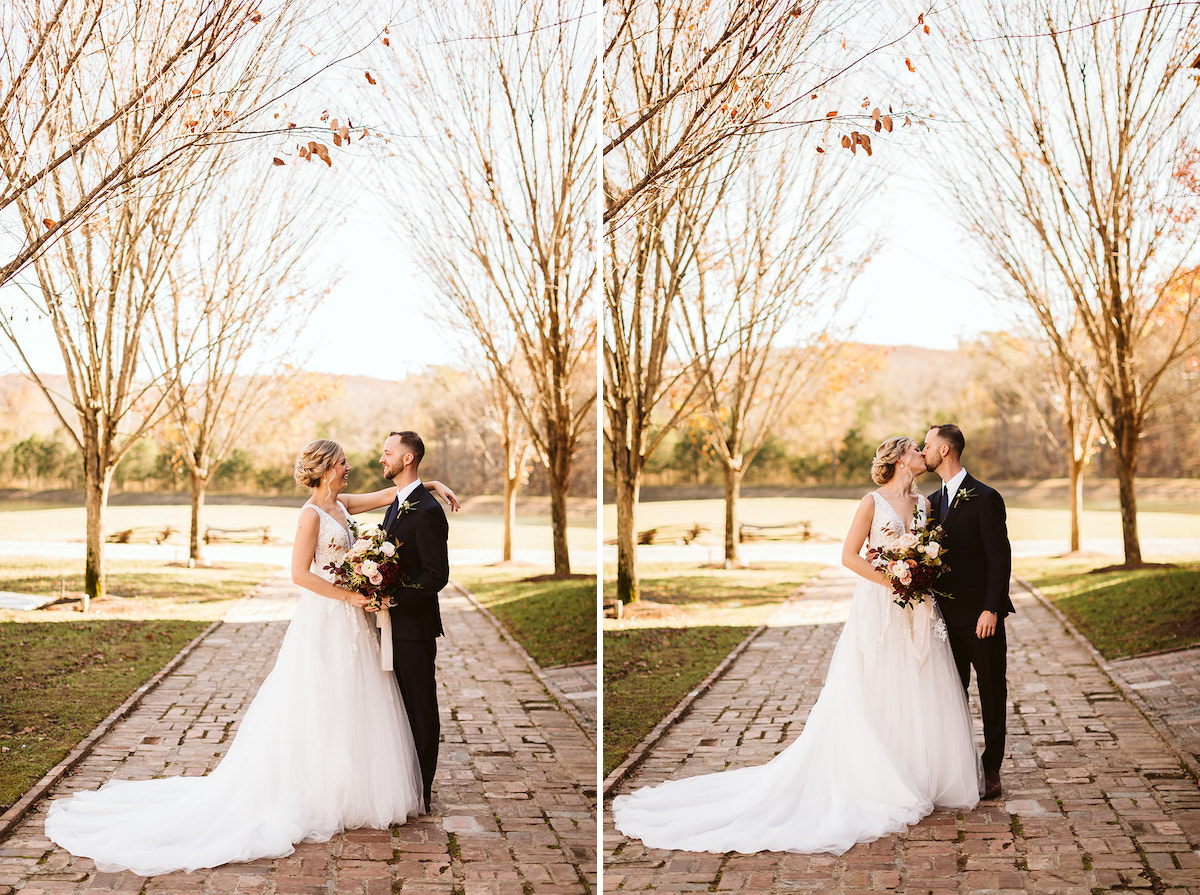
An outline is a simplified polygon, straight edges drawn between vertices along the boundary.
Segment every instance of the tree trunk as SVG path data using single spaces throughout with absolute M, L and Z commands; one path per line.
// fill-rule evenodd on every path
M 1117 476 L 1125 562 L 1128 567 L 1141 567 L 1143 563 L 1137 526 L 1136 492 L 1135 488 L 1138 459 L 1138 440 L 1136 428 L 1127 423 L 1127 427 L 1117 439 L 1116 450 Z
M 103 552 L 107 503 L 113 470 L 109 468 L 101 470 L 97 458 L 85 457 L 86 542 L 85 579 L 85 594 L 89 600 L 101 599 L 105 593 L 105 579 L 103 563 Z
M 518 493 L 520 472 L 519 470 L 514 474 L 511 469 L 506 471 L 504 487 L 503 528 L 503 546 L 502 561 L 507 562 L 512 562 L 512 534 L 515 517 L 516 498 Z
M 193 469 L 190 473 L 191 499 L 191 511 L 189 545 L 189 564 L 194 565 L 202 562 L 200 531 L 201 514 L 204 506 L 205 494 L 207 480 L 203 478 Z
M 1080 551 L 1080 515 L 1083 503 L 1083 481 L 1084 459 L 1074 451 L 1068 459 L 1069 468 L 1070 496 L 1069 516 L 1070 536 L 1070 552 L 1074 553 Z
M 740 563 L 738 536 L 738 503 L 740 496 L 740 483 L 742 476 L 742 471 L 727 464 L 723 468 L 725 483 L 725 545 L 724 568 L 735 568 Z
M 551 458 L 549 468 L 552 535 L 554 562 L 554 575 L 567 576 L 571 573 L 567 537 L 567 495 L 570 467 L 570 453 L 561 447 Z
M 636 515 L 640 486 L 640 476 L 624 462 L 614 462 L 614 475 L 616 490 L 617 536 L 617 599 L 623 603 L 635 602 L 640 595 L 636 565 Z

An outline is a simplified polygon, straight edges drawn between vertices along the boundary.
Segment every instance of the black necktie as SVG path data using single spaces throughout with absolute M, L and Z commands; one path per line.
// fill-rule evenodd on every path
M 941 490 L 940 519 L 939 521 L 944 521 L 948 513 L 949 507 L 948 489 L 944 483 Z
M 394 499 L 390 505 L 385 515 L 384 528 L 387 528 L 391 524 L 395 517 L 398 507 L 398 500 Z

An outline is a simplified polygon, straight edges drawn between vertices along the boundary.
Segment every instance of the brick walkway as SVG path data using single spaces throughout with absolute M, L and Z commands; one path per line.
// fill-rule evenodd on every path
M 1189 754 L 1196 767 L 1200 765 L 1200 647 L 1152 656 L 1112 661 L 1110 665 L 1113 674 L 1143 702 L 1143 706 L 1175 740 L 1177 747 Z
M 604 890 L 900 893 L 1054 893 L 1074 895 L 1124 891 L 1200 895 L 1200 789 L 1149 725 L 1049 611 L 1028 592 L 1014 590 L 1017 615 L 1008 617 L 1009 679 L 1008 755 L 1002 769 L 1005 797 L 963 815 L 939 810 L 904 834 L 856 846 L 841 857 L 775 853 L 716 855 L 651 850 L 616 833 L 606 809 Z M 671 777 L 762 763 L 792 741 L 814 702 L 848 607 L 853 580 L 832 569 L 779 611 L 764 632 L 675 728 L 658 744 L 634 775 L 616 788 L 624 792 Z
M 79 892 L 142 893 L 310 893 L 324 895 L 384 895 L 415 892 L 454 895 L 525 895 L 529 893 L 581 893 L 595 889 L 595 748 L 556 704 L 518 656 L 461 594 L 448 588 L 440 597 L 447 636 L 439 644 L 439 694 L 444 738 L 435 785 L 434 816 L 390 830 L 351 830 L 326 843 L 301 844 L 290 858 L 232 865 L 191 874 L 175 873 L 144 880 L 129 874 L 98 874 L 91 863 L 54 847 L 42 834 L 46 801 L 0 845 L 0 895 Z M 199 774 L 212 768 L 226 750 L 242 714 L 273 663 L 294 597 L 289 584 L 265 589 L 257 599 L 244 601 L 133 714 L 99 741 L 95 750 L 52 796 L 96 786 L 110 778 L 146 778 L 163 772 Z
M 558 666 L 543 669 L 544 674 L 561 690 L 563 695 L 578 709 L 586 724 L 589 733 L 595 742 L 597 736 L 598 724 L 597 712 L 598 706 L 598 667 L 596 663 L 583 663 L 574 665 Z

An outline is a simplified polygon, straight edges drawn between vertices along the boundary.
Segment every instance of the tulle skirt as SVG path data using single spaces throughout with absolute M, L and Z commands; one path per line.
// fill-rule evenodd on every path
M 92 858 L 100 871 L 130 870 L 144 876 L 292 854 L 294 842 L 327 840 L 341 830 L 362 827 L 385 828 L 420 813 L 422 784 L 412 736 L 394 674 L 380 670 L 379 649 L 371 624 L 361 609 L 305 591 L 301 597 L 274 666 L 247 711 L 224 759 L 204 777 L 173 777 L 142 781 L 112 781 L 97 789 L 53 802 L 45 826 L 46 836 L 73 854 Z
M 852 846 L 904 830 L 938 807 L 970 809 L 978 802 L 982 771 L 967 702 L 945 635 L 945 625 L 935 605 L 925 601 L 912 611 L 894 605 L 886 588 L 862 580 L 856 588 L 849 617 L 833 653 L 823 689 L 798 739 L 767 764 L 666 782 L 613 800 L 616 829 L 654 848 L 722 853 L 772 851 L 842 854 Z

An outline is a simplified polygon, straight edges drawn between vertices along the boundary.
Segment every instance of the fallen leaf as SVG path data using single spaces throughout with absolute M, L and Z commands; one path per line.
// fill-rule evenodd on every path
M 815 151 L 818 153 L 824 154 L 825 152 L 824 148 L 818 146 Z
M 273 166 L 284 166 L 286 163 L 281 159 L 277 157 L 273 157 Z
M 375 85 L 377 80 L 372 76 L 370 72 L 365 72 L 366 79 L 371 85 Z
M 915 68 L 912 63 L 910 59 L 906 57 L 905 62 L 907 67 L 910 72 L 915 72 Z
M 837 109 L 826 113 L 826 118 L 832 118 L 838 115 Z

